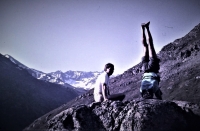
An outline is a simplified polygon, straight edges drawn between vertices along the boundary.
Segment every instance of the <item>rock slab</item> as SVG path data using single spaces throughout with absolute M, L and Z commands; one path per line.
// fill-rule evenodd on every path
M 199 106 L 195 104 L 190 103 L 181 101 L 171 101 L 151 99 L 144 100 L 142 99 L 135 100 L 122 102 L 118 101 L 110 101 L 99 103 L 92 103 L 88 105 L 82 105 L 76 106 L 69 108 L 50 118 L 50 119 L 46 118 L 46 125 L 44 130 L 55 131 L 53 130 L 74 131 L 134 131 L 177 131 L 192 130 L 194 131 L 200 129 L 200 114 L 196 111 L 199 110 Z M 29 127 L 24 130 L 29 130 L 33 129 L 33 127 Z

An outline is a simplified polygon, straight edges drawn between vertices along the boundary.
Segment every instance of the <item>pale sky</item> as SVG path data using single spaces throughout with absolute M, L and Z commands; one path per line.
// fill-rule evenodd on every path
M 109 62 L 115 64 L 115 74 L 122 73 L 140 62 L 142 54 L 141 35 L 141 31 L 140 24 L 146 22 L 151 21 L 150 27 L 154 41 L 156 51 L 159 52 L 163 46 L 185 35 L 195 26 L 200 23 L 200 0 L 0 0 L 0 53 L 4 55 L 8 54 L 27 66 L 47 73 L 59 70 L 64 72 L 69 70 L 78 71 L 102 71 L 105 64 Z

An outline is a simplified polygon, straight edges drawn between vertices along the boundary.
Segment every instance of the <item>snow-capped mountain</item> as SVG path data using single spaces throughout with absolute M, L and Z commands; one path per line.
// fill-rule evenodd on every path
M 36 70 L 28 67 L 18 61 L 11 56 L 9 55 L 5 55 L 5 57 L 9 58 L 13 63 L 17 64 L 19 69 L 25 69 L 34 77 L 38 79 L 62 85 L 66 87 L 70 87 L 76 89 L 79 93 L 80 94 L 84 93 L 87 90 L 94 88 L 94 84 L 95 84 L 97 77 L 103 72 L 93 72 L 75 71 L 69 71 L 65 72 L 59 71 L 49 73 L 45 73 L 41 71 Z
M 48 73 L 49 75 L 61 80 L 62 81 L 65 83 L 67 83 L 75 87 L 79 88 L 83 88 L 87 90 L 94 88 L 94 84 L 95 84 L 97 77 L 103 72 L 92 72 L 76 71 L 69 71 L 65 72 L 59 71 L 55 71 L 57 72 Z
M 36 70 L 28 67 L 18 61 L 11 56 L 6 54 L 5 57 L 9 58 L 12 62 L 18 65 L 18 69 L 24 69 L 28 71 L 32 76 L 38 79 L 47 81 L 53 83 L 60 84 L 60 85 L 69 86 L 68 84 L 66 85 L 65 84 L 65 83 L 61 81 L 61 80 L 54 77 L 48 74 L 41 71 Z

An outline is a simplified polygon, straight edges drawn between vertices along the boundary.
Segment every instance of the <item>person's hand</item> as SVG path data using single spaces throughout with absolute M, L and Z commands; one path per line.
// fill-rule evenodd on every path
M 106 99 L 105 97 L 104 101 L 108 101 L 107 97 Z

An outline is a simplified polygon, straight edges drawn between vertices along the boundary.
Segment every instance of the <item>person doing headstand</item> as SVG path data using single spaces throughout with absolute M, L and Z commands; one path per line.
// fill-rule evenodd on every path
M 125 95 L 120 93 L 118 94 L 114 94 L 110 95 L 109 88 L 108 83 L 109 85 L 109 77 L 113 74 L 114 70 L 114 65 L 110 63 L 107 63 L 104 68 L 104 72 L 98 77 L 96 82 L 95 85 L 96 83 L 94 90 L 94 98 L 95 102 L 101 102 L 109 100 L 114 100 L 112 101 L 118 100 L 122 101 L 124 99 Z
M 141 23 L 142 35 L 143 52 L 144 52 L 142 59 L 142 71 L 144 72 L 141 84 L 140 91 L 141 94 L 144 99 L 152 99 L 154 94 L 155 94 L 156 98 L 161 100 L 162 98 L 162 93 L 159 86 L 160 78 L 160 76 L 158 75 L 160 67 L 159 63 L 160 61 L 160 60 L 157 56 L 155 51 L 153 43 L 153 39 L 149 28 L 150 22 L 146 23 Z M 146 28 L 148 38 L 146 38 L 145 30 Z M 148 39 L 148 44 L 147 42 Z

